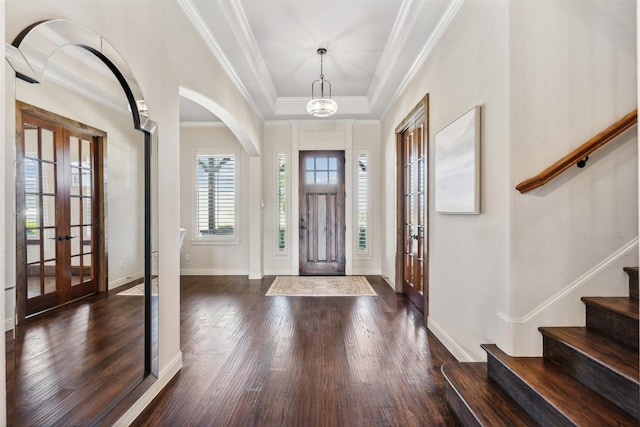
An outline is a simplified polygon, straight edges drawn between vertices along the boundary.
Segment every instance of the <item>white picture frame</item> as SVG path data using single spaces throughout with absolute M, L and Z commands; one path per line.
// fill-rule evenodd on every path
M 444 214 L 480 214 L 480 117 L 481 109 L 479 105 L 474 107 L 440 131 L 435 136 L 434 180 L 435 184 L 435 211 Z

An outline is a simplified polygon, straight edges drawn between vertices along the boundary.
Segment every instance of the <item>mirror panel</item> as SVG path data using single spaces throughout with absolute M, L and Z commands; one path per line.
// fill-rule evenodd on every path
M 118 330 L 121 335 L 132 334 L 140 337 L 141 341 L 133 348 L 100 349 L 104 351 L 140 352 L 141 356 L 137 366 L 111 368 L 104 364 L 105 372 L 111 372 L 110 381 L 122 383 L 122 393 L 115 393 L 110 407 L 125 396 L 149 374 L 158 375 L 158 295 L 157 164 L 157 125 L 148 116 L 141 91 L 125 62 L 111 45 L 90 29 L 66 20 L 55 20 L 41 23 L 23 33 L 14 43 L 20 49 L 7 45 L 7 60 L 21 80 L 7 79 L 7 90 L 14 85 L 24 88 L 25 81 L 40 82 L 37 89 L 45 91 L 52 81 L 77 93 L 92 94 L 90 102 L 100 101 L 101 106 L 128 116 L 129 128 L 136 128 L 142 131 L 131 145 L 119 138 L 107 139 L 104 149 L 104 165 L 97 165 L 105 170 L 104 211 L 106 225 L 115 207 L 108 196 L 132 191 L 132 188 L 117 188 L 113 179 L 105 178 L 112 173 L 119 173 L 144 182 L 141 188 L 147 202 L 137 214 L 131 215 L 147 236 L 139 240 L 149 242 L 138 246 L 143 258 L 144 283 L 142 296 L 120 296 L 114 292 L 103 292 L 103 299 L 124 298 L 133 316 L 125 332 Z M 69 168 L 71 203 L 71 284 L 81 286 L 89 272 L 105 267 L 99 265 L 87 237 L 94 233 L 92 205 L 86 201 L 96 190 L 83 178 L 87 172 L 97 166 L 92 164 L 91 141 L 77 138 L 70 153 L 71 163 Z M 42 225 L 24 227 L 28 236 L 29 292 L 43 294 L 55 289 L 55 247 L 56 235 L 55 224 L 43 219 Z M 49 162 L 44 169 L 55 167 L 56 156 L 52 135 L 39 139 L 27 136 L 26 152 Z M 29 334 L 19 334 L 21 326 L 16 326 L 7 338 L 17 335 L 11 346 L 7 346 L 7 371 L 9 376 L 16 371 L 15 358 L 19 358 L 29 344 L 25 339 Z M 104 377 L 94 365 L 90 373 L 78 371 L 83 364 L 75 363 L 74 371 L 64 374 L 94 377 L 98 385 Z M 35 206 L 55 207 L 55 196 L 44 195 L 25 202 Z M 13 401 L 7 411 L 10 418 L 15 414 L 14 401 L 20 399 L 20 384 L 16 384 L 17 393 L 8 384 L 7 399 Z M 86 409 L 81 419 L 95 421 L 108 416 L 99 408 Z M 132 150 L 126 146 L 141 148 L 140 164 L 133 160 Z M 5 289 L 6 302 L 15 301 L 14 288 Z M 75 316 L 93 316 L 90 303 L 82 314 L 76 312 Z M 108 245 L 115 243 L 109 227 L 105 226 Z M 78 390 L 78 398 L 92 395 L 89 390 Z M 122 267 L 123 262 L 113 259 L 108 264 Z M 134 309 L 136 298 L 145 309 Z M 29 320 L 33 325 L 46 316 Z M 131 151 L 126 155 L 117 156 L 123 149 Z M 74 113 L 65 112 L 65 116 L 74 119 Z M 115 407 L 114 413 L 128 409 Z M 93 333 L 88 333 L 86 339 L 91 341 Z M 41 349 L 46 358 L 47 345 Z M 124 135 L 124 131 L 106 132 Z M 52 328 L 45 323 L 37 327 Z M 7 230 L 15 227 L 7 222 Z M 12 260 L 7 259 L 7 266 L 11 267 Z M 47 351 L 54 349 L 51 341 Z M 145 388 L 152 383 L 144 380 Z M 25 130 L 25 138 L 32 130 Z M 18 100 L 23 96 L 18 89 Z M 144 199 L 137 190 L 138 199 Z M 42 174 L 52 173 L 42 169 Z M 7 284 L 16 283 L 12 278 Z M 106 331 L 110 325 L 102 325 Z M 7 100 L 8 107 L 14 103 Z M 136 321 L 136 313 L 141 313 Z M 44 251 L 45 259 L 40 256 Z

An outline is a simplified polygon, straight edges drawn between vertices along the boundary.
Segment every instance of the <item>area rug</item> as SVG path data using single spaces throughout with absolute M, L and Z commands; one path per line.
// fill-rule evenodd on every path
M 265 296 L 306 296 L 315 297 L 338 296 L 377 296 L 377 295 L 365 277 L 361 276 L 277 276 Z
M 144 295 L 144 283 L 140 283 L 140 284 L 134 286 L 123 291 L 118 293 L 117 295 L 130 296 L 140 296 Z M 152 295 L 158 295 L 158 288 L 156 284 L 152 284 Z

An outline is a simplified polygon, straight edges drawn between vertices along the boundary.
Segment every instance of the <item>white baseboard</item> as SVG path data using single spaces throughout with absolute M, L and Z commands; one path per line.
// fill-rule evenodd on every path
M 13 330 L 14 326 L 14 319 L 12 318 L 9 318 L 5 319 L 5 332 L 12 330 Z
M 555 304 L 563 300 L 573 292 L 579 288 L 584 286 L 592 280 L 600 273 L 604 271 L 611 266 L 617 261 L 630 252 L 638 247 L 639 240 L 636 236 L 635 238 L 617 250 L 598 264 L 551 297 L 539 305 L 526 315 L 518 318 L 511 317 L 499 312 L 497 313 L 500 318 L 511 323 L 520 324 L 526 323 L 539 316 L 545 311 Z
M 353 268 L 352 271 L 352 275 L 381 275 L 380 271 L 379 269 L 371 268 Z
M 427 322 L 427 327 L 438 339 L 449 351 L 458 361 L 465 362 L 475 362 L 474 358 L 468 353 L 448 334 L 434 321 L 429 318 Z
M 108 284 L 108 288 L 109 290 L 114 289 L 120 286 L 124 285 L 133 281 L 144 277 L 144 272 L 140 271 L 114 280 L 110 280 Z
M 390 277 L 384 274 L 381 274 L 381 276 L 387 283 L 392 289 L 396 290 L 394 282 Z
M 376 275 L 381 275 L 380 270 L 378 269 L 353 269 L 351 275 L 355 276 Z M 291 269 L 285 270 L 269 270 L 265 271 L 265 275 L 270 276 L 291 276 L 292 274 Z
M 543 352 L 542 338 L 538 330 L 539 326 L 584 326 L 586 321 L 583 302 L 579 299 L 583 296 L 628 296 L 628 277 L 622 268 L 631 265 L 637 265 L 637 257 L 638 239 L 637 237 L 624 245 L 573 281 L 524 315 L 516 317 L 508 315 L 500 311 L 496 312 L 496 318 L 508 332 L 511 341 L 502 349 L 512 356 L 541 356 Z
M 292 274 L 291 269 L 286 269 L 282 270 L 267 270 L 265 271 L 265 275 L 270 276 L 291 276 Z
M 159 373 L 159 377 L 155 383 L 150 387 L 114 425 L 114 427 L 128 427 L 144 410 L 169 382 L 180 370 L 183 367 L 182 352 L 179 352 L 169 364 Z
M 205 276 L 209 275 L 214 276 L 218 275 L 241 276 L 249 276 L 249 270 L 239 269 L 180 269 L 180 275 L 201 275 Z

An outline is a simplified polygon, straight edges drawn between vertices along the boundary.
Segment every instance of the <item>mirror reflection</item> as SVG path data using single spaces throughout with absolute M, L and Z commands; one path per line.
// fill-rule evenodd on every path
M 88 425 L 101 419 L 150 372 L 157 373 L 157 232 L 150 233 L 145 241 L 145 221 L 157 222 L 157 211 L 151 192 L 156 187 L 145 175 L 145 165 L 157 176 L 153 162 L 145 162 L 157 149 L 157 133 L 152 136 L 135 129 L 125 93 L 111 70 L 91 52 L 77 46 L 67 45 L 57 50 L 47 59 L 38 85 L 15 79 L 16 169 L 15 188 L 16 225 L 16 279 L 15 298 L 7 294 L 7 312 L 16 312 L 16 323 L 7 343 L 8 401 L 8 422 L 13 425 Z M 153 277 L 153 296 L 145 297 L 145 273 Z M 51 33 L 42 32 L 33 40 L 53 37 Z M 145 338 L 150 349 L 151 358 L 145 355 Z M 151 282 L 146 287 L 150 296 Z

